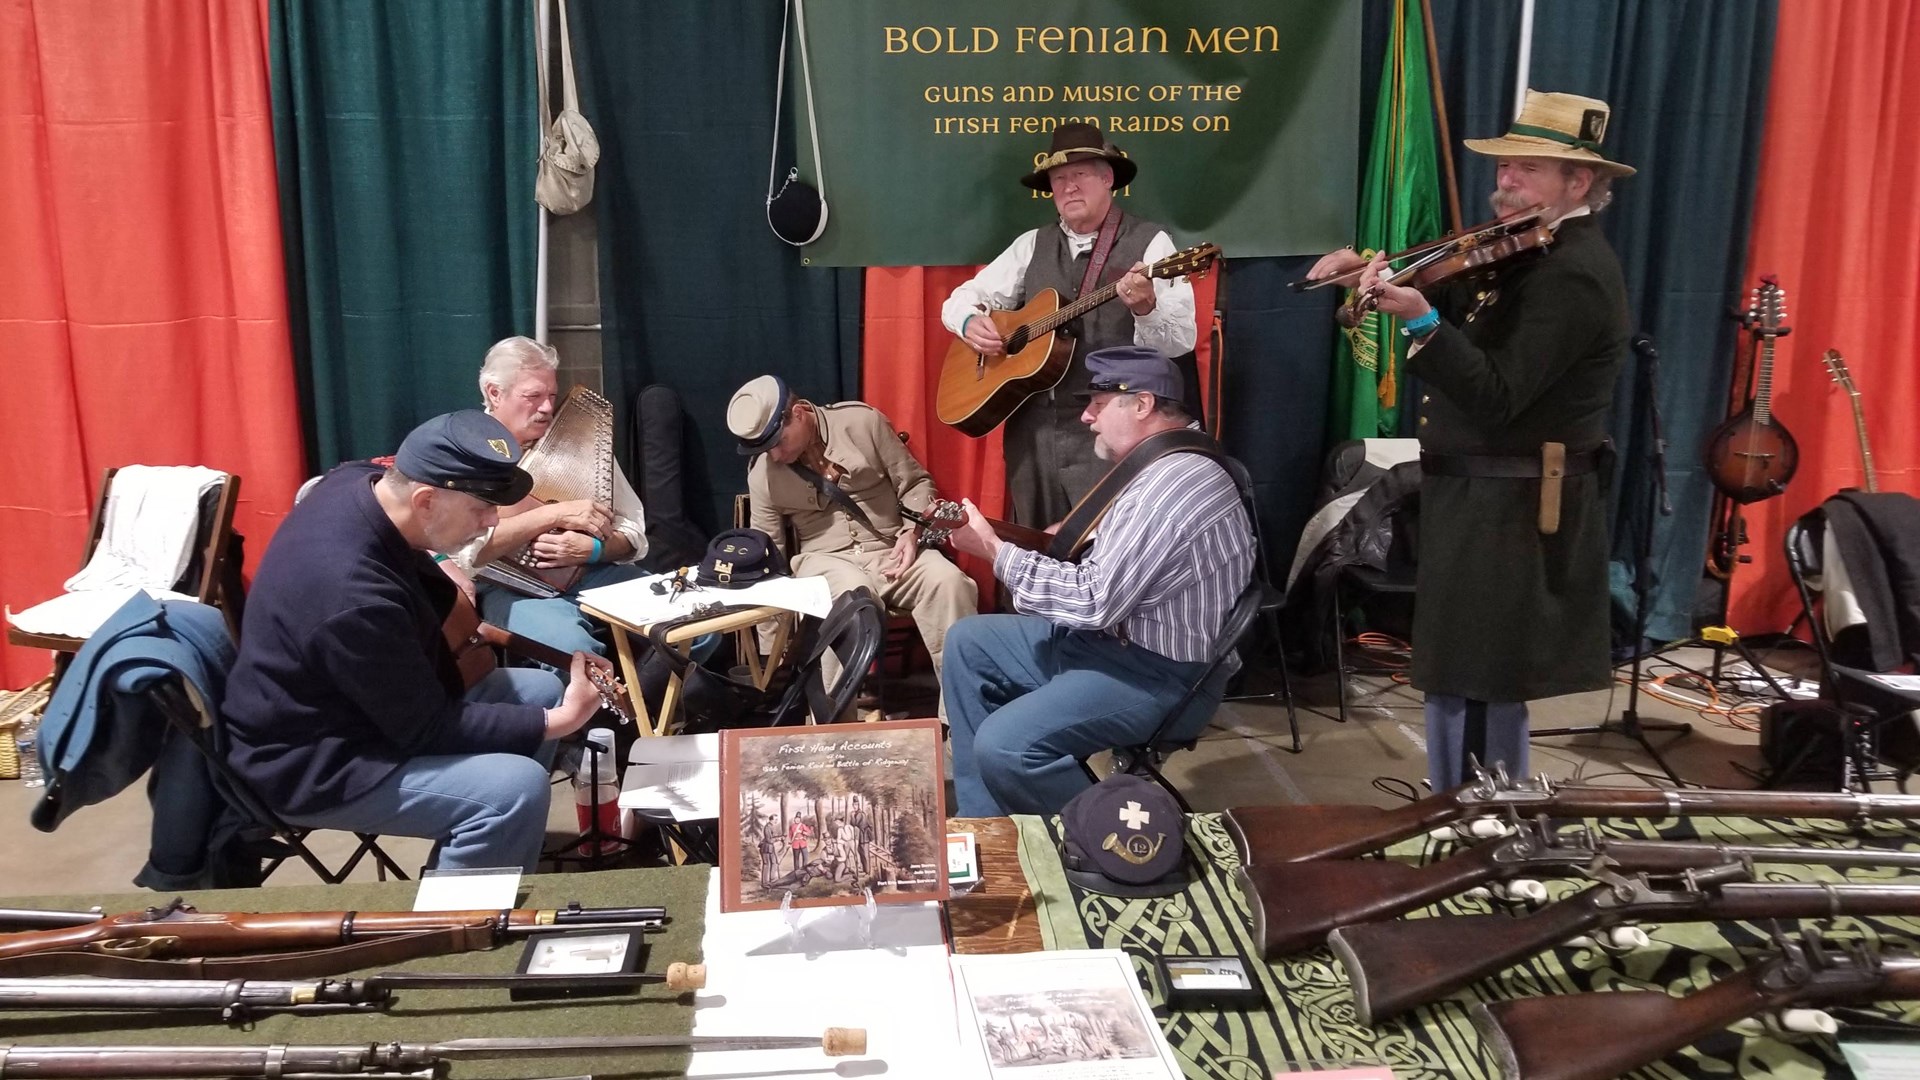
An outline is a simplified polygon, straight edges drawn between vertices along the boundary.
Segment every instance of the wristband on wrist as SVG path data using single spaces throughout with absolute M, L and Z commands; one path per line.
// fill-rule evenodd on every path
M 973 318 L 979 317 L 977 314 L 970 314 L 963 321 L 960 328 L 959 335 L 964 339 L 968 327 Z
M 603 541 L 595 536 L 592 540 L 592 550 L 588 561 L 591 563 L 599 563 L 603 555 Z
M 1434 330 L 1440 322 L 1440 317 L 1436 309 L 1430 308 L 1427 312 L 1419 317 L 1405 322 L 1401 330 L 1402 334 L 1408 336 L 1424 336 Z

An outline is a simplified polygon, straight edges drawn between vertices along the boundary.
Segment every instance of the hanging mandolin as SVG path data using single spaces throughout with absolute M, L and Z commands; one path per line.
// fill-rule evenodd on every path
M 1776 340 L 1792 331 L 1785 325 L 1784 292 L 1772 274 L 1762 276 L 1745 321 L 1758 340 L 1760 352 L 1752 398 L 1743 410 L 1720 424 L 1711 435 L 1704 454 L 1710 478 L 1717 489 L 1729 499 L 1744 505 L 1781 494 L 1797 469 L 1798 453 L 1796 441 L 1771 411 L 1772 379 Z

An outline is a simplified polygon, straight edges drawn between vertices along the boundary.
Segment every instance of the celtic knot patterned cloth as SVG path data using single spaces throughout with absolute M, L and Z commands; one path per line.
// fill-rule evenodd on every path
M 1060 834 L 1056 820 L 1020 816 L 1021 862 L 1033 891 L 1046 948 L 1122 948 L 1132 955 L 1165 1032 L 1189 1077 L 1210 1080 L 1264 1080 L 1289 1069 L 1322 1069 L 1370 1063 L 1388 1066 L 1400 1080 L 1491 1079 L 1499 1075 L 1466 1014 L 1472 1001 L 1606 990 L 1657 989 L 1680 995 L 1727 976 L 1771 945 L 1767 925 L 1739 922 L 1643 925 L 1653 943 L 1620 957 L 1589 947 L 1562 946 L 1440 1001 L 1368 1029 L 1355 1022 L 1351 990 L 1343 971 L 1325 948 L 1266 965 L 1249 933 L 1246 904 L 1231 880 L 1238 856 L 1217 814 L 1189 817 L 1188 846 L 1202 862 L 1193 886 L 1171 897 L 1133 901 L 1084 892 L 1068 883 L 1058 857 Z M 1786 1042 L 1752 1022 L 1717 1033 L 1633 1076 L 1652 1078 L 1816 1078 L 1847 1074 L 1831 1037 L 1796 1036 Z M 1690 818 L 1590 822 L 1606 837 L 1920 849 L 1920 830 L 1888 822 L 1857 827 L 1835 822 Z M 1153 961 L 1160 955 L 1235 955 L 1259 978 L 1269 1004 L 1261 1011 L 1167 1011 Z M 1920 939 L 1920 920 L 1842 918 L 1823 924 L 1828 936 L 1896 946 Z M 1801 866 L 1764 866 L 1767 880 L 1887 882 L 1903 877 L 1894 869 L 1837 870 Z M 1389 857 L 1426 862 L 1447 855 L 1456 845 L 1423 837 L 1392 847 Z M 1486 914 L 1506 909 L 1495 900 L 1462 896 L 1418 914 Z M 1546 882 L 1555 900 L 1579 890 L 1577 881 Z M 1891 1018 L 1914 1017 L 1891 1005 L 1870 1010 Z

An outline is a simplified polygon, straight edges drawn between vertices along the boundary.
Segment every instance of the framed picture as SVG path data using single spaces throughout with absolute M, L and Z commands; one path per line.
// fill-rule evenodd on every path
M 776 908 L 789 895 L 794 906 L 824 906 L 863 903 L 868 888 L 879 903 L 943 900 L 949 896 L 945 843 L 946 821 L 939 721 L 928 719 L 811 727 L 726 730 L 721 733 L 722 818 L 719 845 L 722 912 Z
M 519 962 L 518 973 L 552 977 L 622 974 L 634 972 L 646 947 L 642 934 L 632 930 L 600 933 L 576 933 L 560 932 L 534 935 L 528 939 Z M 597 984 L 585 978 L 574 985 L 557 978 L 550 982 L 512 987 L 508 994 L 512 1000 L 538 1000 L 579 996 L 592 996 L 632 992 L 630 987 L 609 988 L 603 983 Z

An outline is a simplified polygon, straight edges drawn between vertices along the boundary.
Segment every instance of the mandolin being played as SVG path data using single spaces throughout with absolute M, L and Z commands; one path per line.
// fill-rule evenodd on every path
M 568 655 L 565 675 L 532 668 L 500 668 L 469 686 L 447 644 L 444 614 L 455 604 L 458 587 L 435 563 L 430 553 L 457 549 L 496 523 L 500 509 L 525 498 L 533 479 L 518 466 L 522 450 L 505 425 L 481 411 L 469 410 L 432 418 L 403 439 L 390 468 L 363 461 L 344 465 L 325 475 L 280 523 L 254 577 L 245 626 L 220 705 L 228 742 L 227 762 L 273 812 L 295 826 L 429 839 L 434 868 L 535 867 L 541 854 L 551 794 L 549 771 L 559 739 L 583 728 L 602 705 L 586 655 Z

